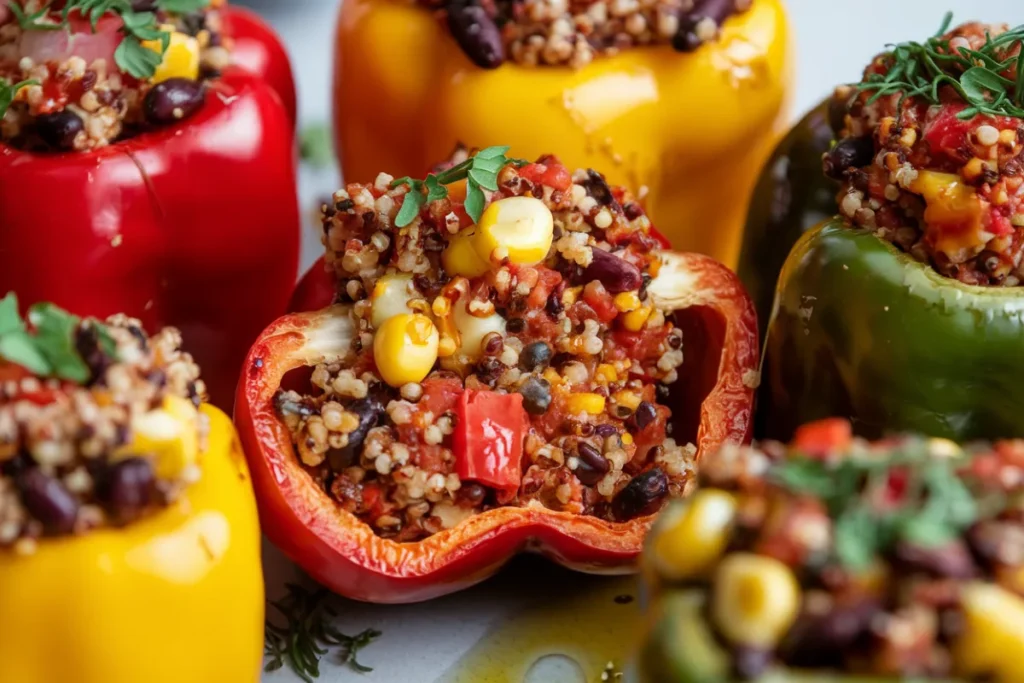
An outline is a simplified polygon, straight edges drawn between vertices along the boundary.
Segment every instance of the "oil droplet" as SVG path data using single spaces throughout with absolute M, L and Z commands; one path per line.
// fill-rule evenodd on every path
M 626 662 L 634 650 L 642 630 L 639 600 L 625 600 L 622 596 L 636 596 L 637 577 L 606 578 L 589 576 L 562 576 L 558 591 L 553 590 L 485 635 L 455 666 L 439 679 L 436 683 L 597 683 L 608 670 L 606 665 L 612 661 L 616 667 L 607 680 L 619 681 Z

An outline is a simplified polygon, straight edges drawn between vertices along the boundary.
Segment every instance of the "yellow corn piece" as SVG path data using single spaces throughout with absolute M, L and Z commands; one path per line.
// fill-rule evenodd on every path
M 410 313 L 408 303 L 417 296 L 411 289 L 413 277 L 406 273 L 396 273 L 394 274 L 386 274 L 379 278 L 375 284 L 370 299 L 372 304 L 371 323 L 375 329 L 380 327 L 387 320 L 396 315 Z
M 614 304 L 620 312 L 628 312 L 633 311 L 640 307 L 641 303 L 639 298 L 635 292 L 623 292 L 614 296 Z
M 173 78 L 198 79 L 200 66 L 200 47 L 197 39 L 184 33 L 174 31 L 174 26 L 166 25 L 161 29 L 171 34 L 167 50 L 163 54 L 162 62 L 158 65 L 150 81 L 155 84 Z M 155 52 L 160 52 L 162 45 L 160 40 L 143 41 L 143 46 Z
M 548 367 L 543 371 L 542 376 L 553 386 L 561 384 L 564 381 L 557 371 L 550 367 Z
M 995 584 L 974 581 L 961 590 L 961 606 L 965 626 L 953 643 L 951 648 L 955 672 L 968 677 L 994 675 L 994 680 L 1000 683 L 1014 683 L 1024 680 L 1024 659 L 1018 654 L 1024 651 L 1024 599 Z
M 199 450 L 198 435 L 198 411 L 188 399 L 172 395 L 165 398 L 160 408 L 154 409 L 135 418 L 131 424 L 132 440 L 128 445 L 120 449 L 114 456 L 115 460 L 148 454 L 154 458 L 154 468 L 158 477 L 165 479 L 175 479 L 189 466 L 197 463 Z
M 617 381 L 618 376 L 614 366 L 606 363 L 603 363 L 598 365 L 595 371 L 595 378 L 597 381 L 605 384 Z
M 478 277 L 490 271 L 489 261 L 479 256 L 474 246 L 475 230 L 462 231 L 451 240 L 442 255 L 442 262 L 448 274 L 453 275 L 460 275 L 470 278 Z
M 587 413 L 593 415 L 599 415 L 604 411 L 605 405 L 605 398 L 599 394 L 591 393 L 575 393 L 567 396 L 567 403 L 568 409 L 571 414 Z
M 622 318 L 624 327 L 628 330 L 634 332 L 640 332 L 654 311 L 650 306 L 645 306 L 626 313 Z
M 616 404 L 627 407 L 634 412 L 641 402 L 641 397 L 635 392 L 623 390 L 613 394 L 613 399 Z
M 625 431 L 621 436 L 622 443 L 627 446 L 632 445 L 634 442 L 632 435 Z
M 439 334 L 432 321 L 427 316 L 416 314 L 401 314 L 389 318 L 377 331 L 374 338 L 374 358 L 377 369 L 384 381 L 394 387 L 422 381 L 430 372 L 439 355 Z
M 496 262 L 495 253 L 506 255 L 512 263 L 523 265 L 534 265 L 544 260 L 550 250 L 553 239 L 553 215 L 542 200 L 525 196 L 515 196 L 496 201 L 489 205 L 481 217 L 475 231 L 474 245 L 480 258 L 489 263 Z
M 736 515 L 738 504 L 732 493 L 719 489 L 708 488 L 699 490 L 689 498 L 670 508 L 664 513 L 652 535 L 651 556 L 659 574 L 671 581 L 696 579 L 705 576 L 725 551 Z
M 773 558 L 749 553 L 732 553 L 720 561 L 714 577 L 711 615 L 719 631 L 726 640 L 734 644 L 774 650 L 795 620 L 800 606 L 801 596 L 799 584 L 793 572 L 787 565 Z

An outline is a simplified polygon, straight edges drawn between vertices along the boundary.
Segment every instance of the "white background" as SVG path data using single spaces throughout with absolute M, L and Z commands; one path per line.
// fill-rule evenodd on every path
M 527 600 L 523 592 L 538 584 L 576 585 L 579 581 L 565 573 L 550 570 L 538 561 L 517 562 L 500 577 L 474 590 L 425 605 L 405 607 L 381 607 L 343 603 L 340 625 L 350 633 L 372 626 L 384 631 L 383 637 L 365 651 L 361 660 L 375 667 L 375 672 L 363 676 L 326 665 L 321 680 L 330 683 L 364 680 L 368 683 L 429 683 L 437 679 L 488 630 L 514 614 Z M 865 64 L 887 43 L 928 36 L 937 29 L 946 10 L 954 11 L 958 20 L 976 19 L 1024 24 L 1024 0 L 988 0 L 984 3 L 963 0 L 787 0 L 797 37 L 798 66 L 794 119 L 828 93 L 836 83 L 856 80 Z M 234 0 L 262 11 L 276 26 L 290 48 L 300 90 L 300 117 L 303 124 L 325 123 L 330 115 L 329 84 L 336 1 L 328 0 Z M 317 198 L 334 190 L 338 182 L 336 171 L 319 172 L 303 169 L 299 188 L 305 207 L 311 215 Z M 268 589 L 274 595 L 294 570 L 271 549 L 266 549 Z M 305 234 L 304 268 L 320 253 L 313 226 Z M 269 682 L 298 680 L 283 672 L 266 677 Z M 550 677 L 544 683 L 563 683 L 561 678 Z

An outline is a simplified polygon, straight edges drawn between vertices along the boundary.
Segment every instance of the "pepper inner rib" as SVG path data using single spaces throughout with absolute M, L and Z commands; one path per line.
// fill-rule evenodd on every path
M 340 505 L 386 537 L 410 542 L 455 525 L 473 514 L 501 505 L 539 507 L 621 521 L 656 511 L 668 497 L 682 494 L 691 483 L 695 448 L 671 438 L 670 409 L 661 403 L 683 360 L 683 339 L 668 310 L 659 309 L 645 291 L 661 265 L 650 222 L 633 196 L 592 170 L 569 171 L 551 155 L 531 163 L 508 159 L 491 147 L 472 157 L 461 151 L 424 181 L 379 175 L 373 184 L 350 183 L 322 208 L 327 264 L 336 277 L 339 303 L 348 303 L 355 334 L 347 357 L 313 368 L 310 391 L 278 390 L 274 406 L 292 434 L 298 456 L 313 478 Z M 418 211 L 407 209 L 416 192 Z

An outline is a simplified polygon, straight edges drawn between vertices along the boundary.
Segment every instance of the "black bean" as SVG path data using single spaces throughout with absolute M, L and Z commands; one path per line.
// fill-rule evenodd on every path
M 620 520 L 626 520 L 652 513 L 657 509 L 668 494 L 668 478 L 662 470 L 656 467 L 634 477 L 614 498 L 612 504 L 614 514 Z
M 45 530 L 52 534 L 67 534 L 73 532 L 78 512 L 78 502 L 59 479 L 47 475 L 38 468 L 33 468 L 21 474 L 16 480 L 21 496 L 22 503 L 32 517 L 42 523 Z
M 384 413 L 383 404 L 378 398 L 371 396 L 356 400 L 346 406 L 346 410 L 357 415 L 359 419 L 359 423 L 355 430 L 348 434 L 348 442 L 345 447 L 338 449 L 332 449 L 329 453 L 328 461 L 332 470 L 339 471 L 351 466 L 357 459 L 361 448 L 369 431 L 376 426 Z
M 680 19 L 679 27 L 672 43 L 674 49 L 681 52 L 692 52 L 702 45 L 704 41 L 697 35 L 696 28 L 703 20 L 711 20 L 718 28 L 736 9 L 735 0 L 701 0 Z
M 81 357 L 89 368 L 91 380 L 95 380 L 103 376 L 106 370 L 114 360 L 104 352 L 100 339 L 98 326 L 90 325 L 80 325 L 75 332 L 75 347 Z
M 583 186 L 587 190 L 587 194 L 595 199 L 599 205 L 609 205 L 615 202 L 612 192 L 605 179 L 601 174 L 592 169 L 587 169 L 587 179 L 582 182 Z
M 861 168 L 870 164 L 874 156 L 874 145 L 873 138 L 869 136 L 855 138 L 845 138 L 837 143 L 825 157 L 823 163 L 823 169 L 826 176 L 838 180 L 842 180 L 845 172 L 851 168 Z
M 34 466 L 32 458 L 25 452 L 21 452 L 8 459 L 0 462 L 0 475 L 13 478 Z
M 456 41 L 470 60 L 479 67 L 486 69 L 495 69 L 505 61 L 504 47 L 499 30 L 494 21 L 481 6 L 467 3 L 462 0 L 457 0 L 448 6 L 447 11 L 448 27 Z
M 506 330 L 510 333 L 517 334 L 523 332 L 526 328 L 526 322 L 524 318 L 510 318 L 506 324 Z
M 880 610 L 879 604 L 871 600 L 861 600 L 852 604 L 832 606 L 827 612 L 821 613 L 802 612 L 787 635 L 780 649 L 780 656 L 786 663 L 793 666 L 814 668 L 837 667 L 841 665 L 845 655 L 861 641 L 870 637 L 870 624 Z
M 896 543 L 893 553 L 893 559 L 896 566 L 906 573 L 921 573 L 938 578 L 967 579 L 976 575 L 976 566 L 965 543 L 959 540 L 955 540 L 940 546 L 929 547 L 902 541 Z
M 525 346 L 519 356 L 519 368 L 524 372 L 530 372 L 542 370 L 548 366 L 552 356 L 552 349 L 546 342 L 538 341 Z
M 642 431 L 657 418 L 657 411 L 655 406 L 649 402 L 645 401 L 641 401 L 636 410 L 630 418 L 628 422 L 630 427 L 638 431 Z
M 736 677 L 742 681 L 759 679 L 767 670 L 772 662 L 772 653 L 768 650 L 746 646 L 735 646 L 732 651 L 732 663 Z
M 614 294 L 629 291 L 638 290 L 642 284 L 642 275 L 640 269 L 634 265 L 602 249 L 596 247 L 592 249 L 593 259 L 591 263 L 585 270 L 583 274 L 584 279 L 588 281 L 599 280 L 607 291 Z
M 544 308 L 551 316 L 556 317 L 564 311 L 564 304 L 562 298 L 564 290 L 564 283 L 560 283 L 560 285 L 555 288 L 549 296 Z
M 586 442 L 580 442 L 577 447 L 577 452 L 579 463 L 575 473 L 580 482 L 587 486 L 596 486 L 610 470 L 610 464 L 597 448 Z
M 171 78 L 160 83 L 153 87 L 144 98 L 143 107 L 147 121 L 154 125 L 168 125 L 189 117 L 197 112 L 203 103 L 205 91 L 201 82 L 183 78 Z
M 114 517 L 123 522 L 135 519 L 154 501 L 156 480 L 151 462 L 147 458 L 133 457 L 117 462 L 109 468 L 98 485 L 98 495 L 107 506 Z
M 474 373 L 479 381 L 489 386 L 494 387 L 499 379 L 506 369 L 506 367 L 499 359 L 492 357 L 483 357 L 474 367 Z
M 84 130 L 84 124 L 81 118 L 73 111 L 66 109 L 50 114 L 44 114 L 36 118 L 36 129 L 39 136 L 49 147 L 59 150 L 68 150 L 73 149 L 75 140 L 79 133 Z
M 551 396 L 550 385 L 548 381 L 544 379 L 536 377 L 530 377 L 519 387 L 518 391 L 523 397 L 523 407 L 530 415 L 542 415 L 546 413 L 551 403 Z

